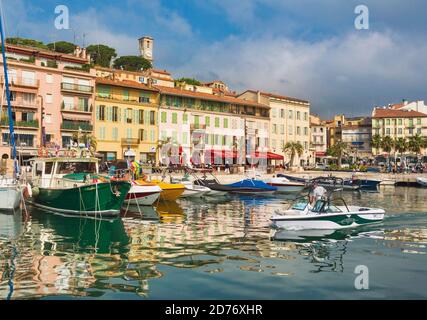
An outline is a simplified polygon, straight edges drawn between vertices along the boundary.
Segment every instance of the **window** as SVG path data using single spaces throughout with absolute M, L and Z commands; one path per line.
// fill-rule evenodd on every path
M 139 136 L 138 136 L 140 140 L 141 141 L 145 141 L 144 132 L 146 130 L 142 129 L 139 129 Z
M 280 134 L 284 134 L 285 132 L 284 133 L 285 130 L 284 125 L 280 125 Z
M 409 121 L 409 126 L 413 126 L 413 118 L 410 118 Z
M 298 125 L 296 129 L 296 134 L 299 135 L 301 134 L 300 128 Z
M 126 122 L 130 124 L 132 123 L 132 112 L 133 114 L 132 110 L 133 111 L 131 108 L 127 108 L 129 109 L 126 109 Z
M 53 101 L 53 95 L 51 94 L 46 94 L 46 103 L 52 103 Z
M 386 125 L 390 125 L 390 119 L 386 119 Z
M 157 141 L 155 139 L 155 131 L 154 129 L 150 129 L 150 142 L 153 142 Z
M 402 119 L 398 119 L 398 125 L 402 125 L 402 121 L 403 123 Z
M 215 128 L 219 128 L 220 126 L 220 118 L 216 117 L 215 118 Z
M 98 120 L 105 121 L 105 107 L 104 105 L 100 105 L 99 107 L 98 116 Z
M 138 111 L 139 113 L 139 117 L 138 121 L 139 119 L 139 124 L 143 124 L 144 122 L 144 110 L 140 110 Z
M 144 96 L 140 96 L 139 99 L 139 103 L 149 103 L 150 101 L 150 99 L 149 98 Z
M 306 112 L 304 112 L 304 121 L 307 121 L 308 119 L 308 113 Z
M 410 128 L 409 130 L 409 134 L 412 135 L 413 135 L 413 128 Z
M 205 123 L 206 127 L 210 127 L 210 118 L 211 117 L 207 116 L 205 118 Z
M 141 83 L 145 83 L 145 81 L 144 77 L 139 77 L 139 82 Z
M 46 162 L 45 165 L 45 174 L 51 174 L 52 172 L 52 171 L 54 164 L 53 162 Z
M 112 139 L 115 141 L 119 140 L 118 139 L 118 128 L 116 127 L 115 126 L 112 130 Z
M 306 127 L 304 127 L 304 135 L 306 135 L 307 137 L 308 133 L 308 128 Z
M 161 112 L 161 121 L 162 123 L 166 123 L 167 121 L 167 113 L 165 112 Z
M 288 129 L 289 131 L 288 130 L 289 135 L 293 135 L 293 126 L 291 125 L 290 124 Z
M 271 111 L 273 111 L 271 113 L 273 118 L 275 118 L 277 115 L 277 110 L 273 108 Z
M 390 135 L 390 128 L 386 128 L 386 134 L 389 135 Z
M 31 113 L 23 112 L 21 116 L 22 117 L 22 121 L 24 121 L 29 122 L 34 120 L 34 117 L 35 113 Z
M 399 128 L 398 130 L 398 134 L 401 135 L 402 133 L 402 128 Z
M 297 111 L 297 115 L 296 113 L 297 117 L 297 120 L 300 120 L 300 111 Z
M 88 98 L 79 97 L 78 100 L 78 110 L 87 112 L 91 111 L 89 109 L 89 102 Z
M 285 110 L 284 109 L 280 109 L 280 116 L 281 118 L 285 118 Z
M 290 109 L 288 115 L 289 119 L 292 119 L 293 117 L 293 111 L 291 110 Z
M 417 124 L 420 125 L 421 125 L 421 118 L 417 118 Z
M 172 113 L 172 122 L 173 124 L 177 124 L 177 113 L 173 112 L 175 113 Z
M 199 116 L 195 115 L 194 118 L 194 124 L 196 128 L 199 128 L 200 118 Z
M 113 106 L 112 109 L 112 121 L 114 122 L 118 122 L 118 108 L 117 106 Z
M 123 90 L 122 94 L 123 96 L 123 100 L 125 101 L 129 101 L 129 90 Z
M 46 83 L 51 84 L 53 83 L 53 78 L 52 74 L 46 74 Z
M 275 134 L 277 133 L 277 125 L 275 124 L 273 124 L 272 129 L 272 133 Z
M 228 119 L 226 118 L 223 119 L 223 124 L 224 128 L 228 128 Z
M 183 132 L 182 137 L 182 142 L 183 144 L 187 144 L 188 143 L 187 139 L 188 141 L 188 134 L 187 132 Z
M 155 121 L 155 115 L 156 117 L 155 111 L 150 111 L 150 125 L 154 125 L 156 124 Z
M 131 139 L 132 137 L 132 128 L 127 128 L 126 131 L 126 137 L 127 139 Z
M 105 135 L 106 137 L 105 132 L 106 132 L 105 127 L 99 127 L 99 136 L 100 140 L 105 140 Z
M 417 134 L 420 135 L 421 135 L 421 128 L 417 128 Z
M 183 124 L 187 124 L 188 122 L 188 114 L 186 113 L 184 113 L 182 118 L 183 120 Z

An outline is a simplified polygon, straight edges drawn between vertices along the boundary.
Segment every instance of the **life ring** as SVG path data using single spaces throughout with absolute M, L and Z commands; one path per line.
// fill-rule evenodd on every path
M 49 151 L 45 148 L 42 147 L 38 149 L 38 156 L 43 158 L 48 157 L 49 153 Z

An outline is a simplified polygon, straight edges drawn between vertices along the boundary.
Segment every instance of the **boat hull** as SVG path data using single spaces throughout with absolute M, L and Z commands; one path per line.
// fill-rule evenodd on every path
M 127 195 L 124 203 L 137 204 L 147 206 L 149 206 L 156 202 L 159 198 L 162 191 L 161 187 L 155 186 L 143 186 L 133 185 Z
M 419 177 L 417 177 L 416 180 L 418 184 L 424 187 L 427 187 L 427 178 Z
M 325 230 L 334 230 L 352 228 L 364 225 L 378 223 L 382 222 L 384 217 L 384 211 L 380 209 L 376 210 L 370 210 L 369 212 L 359 213 L 361 212 L 353 213 L 327 214 L 312 214 L 304 216 L 300 216 L 296 215 L 292 216 L 275 216 L 271 218 L 273 225 L 278 228 L 290 230 L 300 230 L 307 229 L 314 230 L 318 229 Z
M 39 188 L 39 191 L 30 198 L 30 202 L 34 205 L 47 210 L 61 213 L 74 215 L 103 216 L 118 216 L 125 198 L 131 187 L 130 182 L 120 181 L 113 181 L 102 183 L 78 186 L 79 187 L 61 189 L 47 188 Z
M 15 209 L 19 208 L 22 196 L 22 195 L 18 187 L 0 187 L 0 210 L 8 211 L 12 211 Z

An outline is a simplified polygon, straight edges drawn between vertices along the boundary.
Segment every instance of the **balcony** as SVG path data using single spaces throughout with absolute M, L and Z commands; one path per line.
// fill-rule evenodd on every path
M 63 102 L 62 101 L 61 107 L 61 111 L 66 112 L 70 112 L 87 113 L 91 113 L 93 109 L 93 107 L 92 105 L 82 106 L 76 105 L 66 104 Z
M 206 129 L 206 125 L 204 124 L 191 124 L 190 127 L 190 131 L 199 130 L 204 130 Z
M 93 92 L 93 86 L 80 85 L 78 84 L 62 82 L 61 85 L 61 90 L 63 91 L 77 93 L 89 94 L 90 96 Z
M 14 127 L 17 128 L 39 128 L 39 125 L 38 120 L 31 120 L 29 121 L 14 121 Z M 5 118 L 0 121 L 0 125 L 3 127 L 8 127 L 9 125 L 9 120 L 6 118 Z
M 70 121 L 64 120 L 61 125 L 61 129 L 63 130 L 70 131 L 77 131 L 81 129 L 83 131 L 91 131 L 93 130 L 93 126 L 89 123 L 88 122 L 74 121 Z
M 38 109 L 39 107 L 39 105 L 35 102 L 37 101 L 29 101 L 25 100 L 20 97 L 18 97 L 14 100 L 11 100 L 11 106 L 14 107 L 21 107 L 25 108 Z M 7 101 L 5 98 L 3 101 L 3 105 L 7 105 Z
M 140 140 L 137 138 L 122 138 L 121 141 L 122 146 L 135 146 L 140 144 Z
M 9 84 L 12 90 L 16 91 L 16 89 L 20 87 L 36 89 L 39 87 L 39 80 L 38 80 L 31 78 L 25 78 L 13 76 L 9 76 Z M 4 76 L 0 76 L 0 83 L 4 85 L 5 78 L 4 80 Z

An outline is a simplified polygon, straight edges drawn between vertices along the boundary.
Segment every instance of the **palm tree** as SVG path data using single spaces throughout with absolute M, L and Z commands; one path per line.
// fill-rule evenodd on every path
M 372 138 L 371 143 L 373 148 L 375 148 L 375 154 L 378 155 L 378 152 L 381 147 L 382 143 L 382 139 L 380 135 L 379 134 L 375 134 Z
M 84 144 L 85 146 L 89 146 L 89 151 L 93 154 L 95 153 L 97 146 L 97 140 L 95 136 L 90 133 L 83 133 L 83 135 L 80 131 L 73 134 L 72 139 L 78 143 L 79 144 Z
M 294 142 L 290 141 L 291 142 L 288 142 L 283 146 L 282 151 L 290 155 L 290 165 L 292 168 L 294 160 L 296 154 L 297 156 L 297 153 L 300 158 L 303 153 L 304 149 L 302 145 L 298 142 Z
M 418 154 L 421 153 L 421 150 L 423 146 L 423 138 L 419 135 L 417 134 L 414 136 L 409 137 L 408 146 L 409 151 L 414 152 L 418 158 Z
M 382 138 L 381 144 L 381 148 L 388 154 L 388 160 L 389 162 L 390 153 L 394 146 L 394 140 L 389 136 L 384 136 L 386 137 Z
M 400 153 L 401 158 L 406 151 L 408 147 L 408 146 L 407 142 L 405 138 L 404 138 L 401 137 L 394 140 L 394 147 L 396 154 L 396 164 L 397 162 L 397 153 Z
M 348 147 L 347 143 L 340 141 L 338 141 L 331 147 L 327 150 L 327 154 L 334 157 L 338 158 L 338 166 L 341 167 L 342 165 L 342 158 L 346 155 L 348 151 Z

